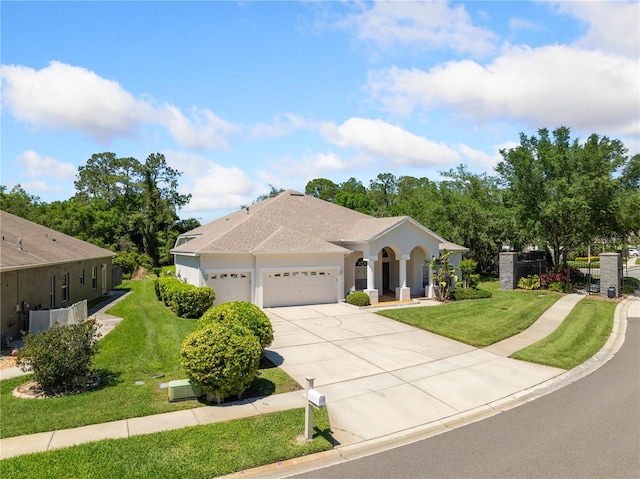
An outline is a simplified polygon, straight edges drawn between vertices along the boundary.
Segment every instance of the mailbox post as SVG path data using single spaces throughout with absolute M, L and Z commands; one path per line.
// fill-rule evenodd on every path
M 320 408 L 324 407 L 326 404 L 325 396 L 313 388 L 315 379 L 314 377 L 306 377 L 307 383 L 307 402 L 305 408 L 306 417 L 305 422 L 305 439 L 309 441 L 313 439 L 313 406 Z

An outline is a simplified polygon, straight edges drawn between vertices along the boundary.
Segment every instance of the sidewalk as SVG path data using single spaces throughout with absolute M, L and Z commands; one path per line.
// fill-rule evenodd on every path
M 530 328 L 519 335 L 481 350 L 453 342 L 456 349 L 452 355 L 443 350 L 441 358 L 431 358 L 428 364 L 397 369 L 380 375 L 374 374 L 331 383 L 327 382 L 321 392 L 326 393 L 333 429 L 338 429 L 343 418 L 350 418 L 352 431 L 342 431 L 340 444 L 329 454 L 323 453 L 322 460 L 340 461 L 373 453 L 397 445 L 410 442 L 478 420 L 522 404 L 591 372 L 608 360 L 622 344 L 628 311 L 632 304 L 637 307 L 640 298 L 627 298 L 617 306 L 612 336 L 602 351 L 584 365 L 567 372 L 550 367 L 527 384 L 523 381 L 514 391 L 512 364 L 522 364 L 527 370 L 541 372 L 534 365 L 505 358 L 513 348 L 519 349 L 538 340 L 553 331 L 582 296 L 569 294 L 557 302 Z M 121 438 L 203 424 L 207 424 L 305 406 L 304 391 L 290 393 L 242 401 L 224 405 L 198 408 L 70 429 L 9 438 L 0 440 L 0 459 L 110 438 Z M 386 361 L 384 350 L 393 346 L 404 348 L 398 341 L 407 337 L 408 330 L 390 333 L 381 329 L 398 327 L 390 320 L 365 312 L 341 309 L 338 305 L 320 305 L 316 307 L 275 309 L 268 312 L 270 316 L 275 315 L 274 327 L 278 344 L 274 349 L 286 360 L 281 367 L 296 379 L 296 363 L 282 352 L 294 353 L 286 343 L 301 334 L 293 328 L 304 324 L 306 341 L 314 328 L 321 335 L 339 334 L 343 339 L 327 343 L 333 348 L 340 347 L 346 350 L 355 344 L 362 349 L 365 338 L 355 331 L 358 326 L 379 330 L 372 339 L 384 352 L 373 360 Z M 427 416 L 418 415 L 414 423 L 404 423 L 390 433 L 385 429 L 368 437 L 358 435 L 359 420 L 369 428 L 371 410 L 375 417 L 389 408 L 379 408 L 380 404 L 369 402 L 370 398 L 380 399 L 380 393 L 347 397 L 345 391 L 368 382 L 373 377 L 406 376 L 407 382 L 397 387 L 404 392 L 413 387 L 410 376 L 427 366 L 441 368 L 457 364 L 451 377 L 444 374 L 437 376 L 439 385 L 447 394 L 446 402 Z M 511 392 L 495 400 L 489 396 L 483 404 L 474 406 L 461 390 L 442 382 L 445 378 L 473 378 L 479 376 L 483 382 L 490 375 L 507 375 Z M 396 396 L 388 395 L 384 400 L 403 401 L 390 412 L 392 416 L 400 410 L 411 412 L 422 411 L 426 404 L 422 402 L 411 403 L 405 393 Z M 282 477 L 284 464 L 243 472 L 243 477 Z M 95 318 L 105 322 L 105 328 L 113 327 L 115 319 L 98 311 Z M 403 360 L 408 364 L 419 356 L 419 352 L 407 350 Z M 440 337 L 429 336 L 434 341 L 429 353 L 445 344 Z M 483 357 L 482 363 L 463 363 L 473 357 Z M 356 343 L 350 343 L 343 337 L 348 332 Z M 394 424 L 398 418 L 389 417 L 385 424 Z M 343 372 L 348 367 L 338 362 L 338 370 Z M 335 393 L 342 391 L 343 398 L 328 392 L 333 389 Z M 361 417 L 357 415 L 358 410 L 370 412 Z M 310 462 L 299 459 L 287 464 Z M 481 384 L 477 383 L 478 393 L 482 396 Z M 379 423 L 387 418 L 376 417 Z M 370 322 L 371 317 L 377 319 L 375 323 Z M 420 334 L 421 341 L 428 336 Z M 414 348 L 414 343 L 409 343 L 409 348 Z M 288 315 L 295 319 L 283 319 Z M 316 386 L 323 384 L 321 379 Z

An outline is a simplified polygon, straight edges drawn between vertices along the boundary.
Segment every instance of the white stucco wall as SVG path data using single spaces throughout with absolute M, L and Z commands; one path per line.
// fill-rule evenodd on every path
M 204 278 L 199 267 L 200 258 L 196 256 L 175 255 L 176 276 L 190 284 L 197 286 L 204 286 Z

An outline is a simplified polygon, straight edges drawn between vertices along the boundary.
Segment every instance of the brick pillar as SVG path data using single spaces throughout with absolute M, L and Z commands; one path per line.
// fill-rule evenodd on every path
M 610 286 L 611 287 L 615 288 L 615 297 L 619 297 L 622 293 L 622 278 L 620 274 L 622 263 L 622 258 L 620 253 L 604 253 L 600 255 L 600 289 L 601 295 L 607 297 Z
M 500 290 L 512 290 L 516 288 L 518 279 L 516 278 L 517 272 L 517 259 L 518 253 L 514 252 L 505 252 L 499 254 L 499 268 Z

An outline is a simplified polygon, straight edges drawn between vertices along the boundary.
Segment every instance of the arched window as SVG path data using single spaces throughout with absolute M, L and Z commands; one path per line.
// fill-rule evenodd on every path
M 355 269 L 354 273 L 355 283 L 354 285 L 356 290 L 362 290 L 366 289 L 367 285 L 367 264 L 362 257 L 356 261 L 355 265 Z

